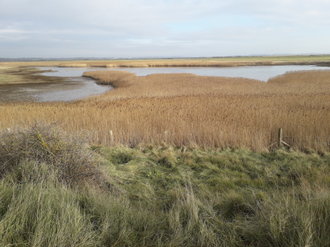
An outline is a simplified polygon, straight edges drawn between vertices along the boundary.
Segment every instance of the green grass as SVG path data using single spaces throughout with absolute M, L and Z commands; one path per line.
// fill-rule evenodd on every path
M 291 246 L 330 246 L 330 212 L 330 153 L 304 153 L 292 150 L 281 149 L 266 153 L 258 153 L 243 149 L 215 149 L 162 146 L 112 147 L 93 146 L 89 148 L 81 142 L 82 153 L 76 151 L 77 158 L 87 153 L 98 160 L 96 176 L 80 186 L 73 186 L 62 179 L 52 168 L 57 161 L 43 153 L 37 140 L 26 149 L 18 143 L 10 149 L 11 142 L 1 133 L 0 151 L 14 150 L 16 154 L 22 149 L 23 155 L 13 161 L 8 155 L 0 161 L 2 165 L 6 164 L 6 169 L 2 168 L 0 186 L 0 246 Z M 24 141 L 38 130 L 44 136 L 43 141 L 50 147 L 61 140 L 71 142 L 64 136 L 60 139 L 47 137 L 48 131 L 53 127 L 40 127 L 14 132 L 9 137 Z M 95 167 L 92 162 L 83 165 Z M 77 140 L 73 139 L 68 151 Z M 79 162 L 70 165 L 79 167 Z M 65 157 L 63 149 L 61 156 Z M 33 156 L 36 152 L 40 156 Z

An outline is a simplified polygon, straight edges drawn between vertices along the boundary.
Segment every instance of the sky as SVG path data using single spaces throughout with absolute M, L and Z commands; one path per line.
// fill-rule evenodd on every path
M 330 0 L 138 0 L 0 0 L 0 58 L 31 58 L 35 57 L 47 58 L 93 57 L 106 58 L 173 57 L 204 57 L 227 56 L 264 55 L 297 54 L 330 54 Z

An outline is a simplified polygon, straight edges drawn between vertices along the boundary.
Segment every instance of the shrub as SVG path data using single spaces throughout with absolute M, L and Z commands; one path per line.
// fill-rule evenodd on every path
M 13 172 L 17 175 L 16 180 L 28 179 L 30 178 L 34 180 L 41 176 L 54 176 L 55 180 L 70 186 L 81 184 L 88 181 L 99 179 L 101 174 L 98 168 L 99 159 L 97 155 L 88 148 L 84 143 L 84 138 L 77 136 L 71 136 L 70 138 L 55 124 L 44 124 L 36 123 L 25 130 L 17 129 L 12 132 L 0 133 L 0 178 L 2 178 L 9 172 Z M 39 174 L 31 174 L 34 172 Z

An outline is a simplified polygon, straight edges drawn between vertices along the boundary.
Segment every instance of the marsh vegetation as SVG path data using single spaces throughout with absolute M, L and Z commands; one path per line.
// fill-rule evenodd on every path
M 95 144 L 110 145 L 124 144 L 132 147 L 139 144 L 162 143 L 178 146 L 194 146 L 223 148 L 232 147 L 244 147 L 260 151 L 272 148 L 270 145 L 276 141 L 278 128 L 282 128 L 284 133 L 284 141 L 290 144 L 292 148 L 302 150 L 311 149 L 324 151 L 329 149 L 330 128 L 329 123 L 330 116 L 329 107 L 330 98 L 329 70 L 320 71 L 316 70 L 288 73 L 271 79 L 266 83 L 255 80 L 240 78 L 210 77 L 198 76 L 190 74 L 158 74 L 138 77 L 128 72 L 103 71 L 99 72 L 86 72 L 84 75 L 97 79 L 99 83 L 111 85 L 116 88 L 102 95 L 79 101 L 68 103 L 9 103 L 0 105 L 1 128 L 8 128 L 25 123 L 30 125 L 37 119 L 47 122 L 59 122 L 69 133 L 77 133 L 81 131 L 88 133 L 90 142 Z
M 159 74 L 139 77 L 127 72 L 89 72 L 84 75 L 115 88 L 102 95 L 68 103 L 2 102 L 0 106 L 0 233 L 0 245 L 37 246 L 329 246 L 330 184 L 329 170 L 330 120 L 330 71 L 315 70 L 288 73 L 271 79 L 267 83 L 251 79 L 198 76 L 191 74 Z M 277 139 L 277 130 L 283 128 L 285 142 L 290 145 L 290 149 L 272 145 Z

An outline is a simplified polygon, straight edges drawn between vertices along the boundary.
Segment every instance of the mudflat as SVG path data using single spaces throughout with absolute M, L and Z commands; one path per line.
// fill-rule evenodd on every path
M 6 66 L 0 65 L 0 101 L 3 102 L 31 101 L 36 101 L 36 94 L 61 90 L 70 90 L 81 87 L 81 84 L 65 78 L 45 76 L 42 75 L 40 70 L 34 68 L 26 67 L 18 67 Z

